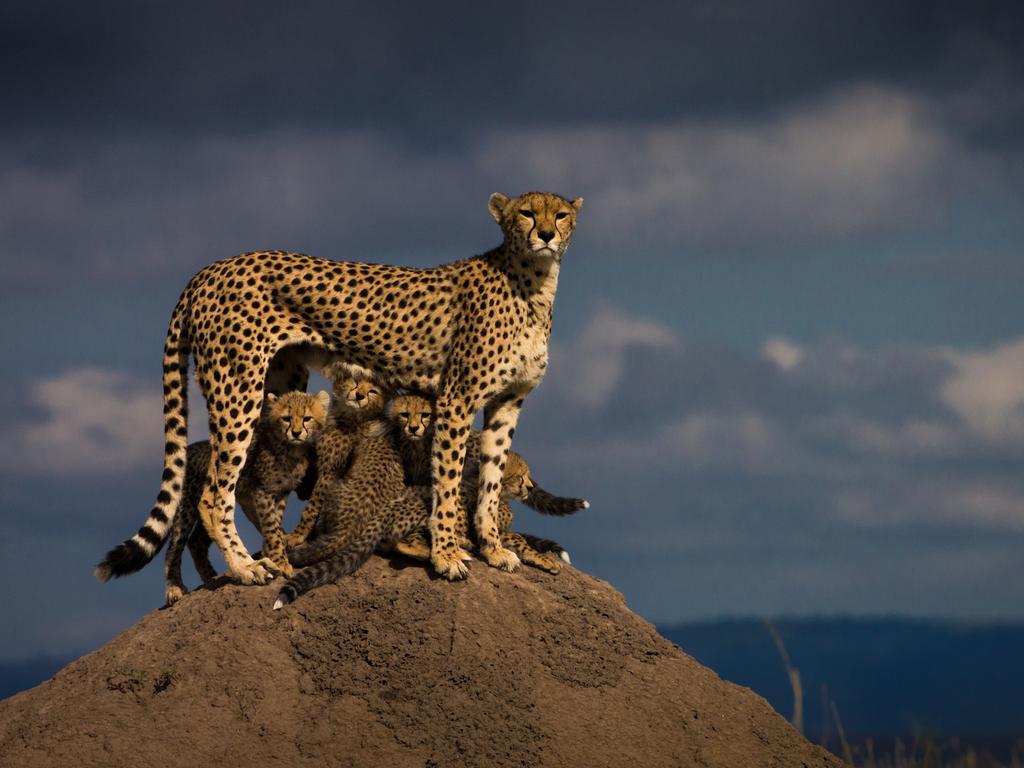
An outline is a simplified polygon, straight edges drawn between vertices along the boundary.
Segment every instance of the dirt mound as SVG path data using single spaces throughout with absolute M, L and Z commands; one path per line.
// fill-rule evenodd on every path
M 653 627 L 629 611 L 620 594 L 604 583 L 568 567 L 556 577 L 529 569 L 511 576 L 476 563 L 467 583 L 436 582 L 422 567 L 400 567 L 376 556 L 353 577 L 314 591 L 280 612 L 270 611 L 278 587 L 224 587 L 196 592 L 171 609 L 155 611 L 97 651 L 74 662 L 45 684 L 0 703 L 0 766 L 153 766 L 238 765 L 441 766 L 646 766 L 840 766 L 839 760 L 807 742 L 754 692 L 722 681 L 656 633 Z

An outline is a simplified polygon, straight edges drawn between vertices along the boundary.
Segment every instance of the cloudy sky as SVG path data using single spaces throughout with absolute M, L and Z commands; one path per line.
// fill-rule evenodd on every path
M 91 649 L 162 602 L 161 567 L 103 586 L 90 576 L 96 559 L 144 520 L 157 488 L 161 458 L 160 353 L 170 309 L 189 276 L 208 262 L 245 250 L 277 247 L 331 257 L 424 266 L 481 252 L 498 242 L 487 195 L 546 188 L 586 200 L 560 284 L 550 374 L 526 405 L 515 444 L 549 490 L 589 497 L 593 508 L 570 520 L 550 521 L 522 509 L 516 527 L 561 539 L 581 568 L 611 581 L 644 616 L 659 621 L 755 614 L 893 614 L 1024 619 L 1024 57 L 1024 16 L 1015 3 L 847 3 L 831 2 L 569 3 L 535 6 L 226 2 L 34 3 L 6 9 L 0 25 L 5 117 L 0 123 L 0 336 L 8 363 L 1 368 L 0 573 L 7 588 L 0 660 Z

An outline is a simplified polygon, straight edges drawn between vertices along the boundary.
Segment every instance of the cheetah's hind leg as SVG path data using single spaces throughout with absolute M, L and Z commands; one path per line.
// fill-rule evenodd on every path
M 540 552 L 533 548 L 522 534 L 512 531 L 502 531 L 500 535 L 503 546 L 517 554 L 523 563 L 545 571 L 552 574 L 558 574 L 563 567 L 561 562 L 556 558 Z
M 554 555 L 558 557 L 567 564 L 571 565 L 572 563 L 569 553 L 562 545 L 555 541 L 525 533 L 520 534 L 532 548 L 541 553 Z

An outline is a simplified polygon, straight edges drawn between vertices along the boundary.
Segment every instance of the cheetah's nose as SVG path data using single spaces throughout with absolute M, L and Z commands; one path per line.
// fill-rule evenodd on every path
M 299 431 L 293 430 L 291 431 L 293 438 L 298 439 L 301 437 L 301 430 Z
M 546 243 L 550 243 L 554 236 L 554 231 L 542 231 L 544 230 L 538 232 L 538 236 Z

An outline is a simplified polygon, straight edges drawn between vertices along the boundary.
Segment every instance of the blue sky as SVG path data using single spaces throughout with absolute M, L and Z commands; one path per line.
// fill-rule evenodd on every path
M 586 200 L 558 290 L 550 374 L 526 404 L 515 443 L 549 490 L 590 498 L 592 509 L 556 522 L 521 509 L 517 528 L 559 538 L 582 568 L 614 583 L 641 614 L 661 622 L 741 614 L 881 613 L 1024 619 L 1024 542 L 1024 65 L 1019 49 L 1024 23 L 1014 4 L 781 3 L 750 10 L 743 4 L 559 4 L 552 14 L 518 8 L 497 18 L 475 3 L 417 10 L 314 3 L 286 9 L 267 3 L 134 5 L 36 4 L 4 14 L 0 59 L 13 84 L 0 134 L 0 335 L 8 362 L 0 373 L 5 439 L 0 452 L 0 573 L 9 587 L 0 659 L 90 649 L 162 602 L 160 565 L 111 585 L 94 582 L 90 567 L 143 520 L 157 489 L 161 457 L 160 352 L 171 307 L 189 277 L 208 262 L 245 250 L 280 247 L 335 258 L 427 265 L 484 251 L 498 240 L 485 204 L 489 193 L 549 189 Z M 204 422 L 197 406 L 189 429 L 200 439 Z

